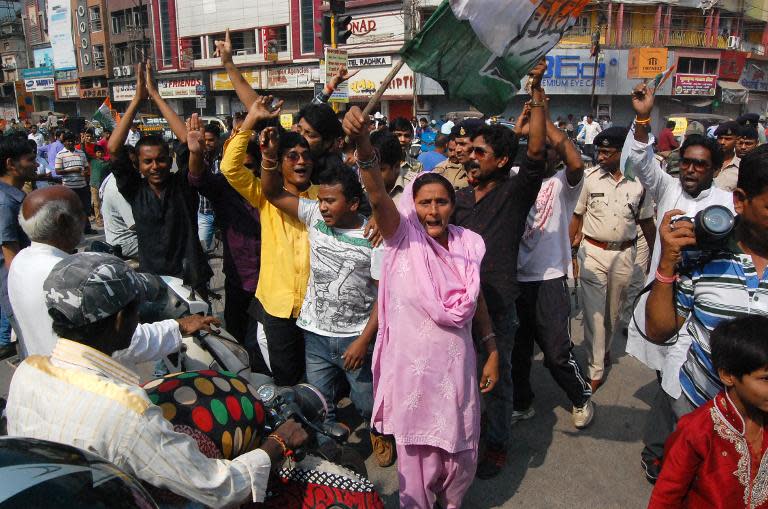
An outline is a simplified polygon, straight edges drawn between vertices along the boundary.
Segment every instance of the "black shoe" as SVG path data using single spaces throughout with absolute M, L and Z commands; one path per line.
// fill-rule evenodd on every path
M 17 354 L 16 344 L 10 344 L 6 345 L 0 346 L 0 360 L 8 358 L 13 356 Z
M 641 457 L 641 465 L 644 471 L 646 479 L 650 484 L 655 484 L 660 474 L 661 469 L 662 465 L 662 459 L 655 457 Z
M 499 474 L 506 464 L 507 455 L 505 449 L 496 447 L 489 445 L 480 459 L 477 466 L 476 477 L 483 480 L 491 479 Z

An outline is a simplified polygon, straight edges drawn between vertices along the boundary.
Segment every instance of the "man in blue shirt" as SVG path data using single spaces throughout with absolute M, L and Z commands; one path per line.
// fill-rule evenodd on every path
M 434 146 L 434 150 L 427 152 L 423 152 L 419 155 L 418 160 L 423 166 L 423 172 L 431 171 L 439 164 L 447 159 L 447 147 L 449 140 L 449 136 L 440 133 L 435 139 Z
M 47 154 L 48 163 L 50 168 L 54 168 L 56 155 L 64 148 L 63 139 L 65 132 L 62 128 L 58 130 L 54 130 L 53 142 L 48 145 Z
M 0 267 L 0 360 L 16 354 L 16 348 L 11 342 L 11 324 L 12 312 L 7 289 L 8 270 L 15 255 L 23 248 L 31 244 L 18 223 L 18 216 L 25 194 L 21 189 L 26 180 L 34 180 L 37 169 L 36 146 L 22 134 L 0 138 L 0 239 L 2 263 Z

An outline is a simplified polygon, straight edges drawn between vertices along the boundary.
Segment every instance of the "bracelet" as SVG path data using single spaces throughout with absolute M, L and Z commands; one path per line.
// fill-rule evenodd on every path
M 542 107 L 546 106 L 546 102 L 544 101 L 539 101 L 531 100 L 528 104 L 530 105 L 528 106 L 532 108 L 537 107 Z
M 487 343 L 490 339 L 493 339 L 497 337 L 497 335 L 496 334 L 492 332 L 484 337 L 480 340 L 480 343 L 483 344 Z
M 648 125 L 651 123 L 651 119 L 649 118 L 643 120 L 639 119 L 636 117 L 634 121 L 635 124 L 640 125 Z
M 284 439 L 275 433 L 274 432 L 267 436 L 267 440 L 270 438 L 277 442 L 282 448 L 282 455 L 285 457 L 292 456 L 292 451 L 288 447 Z
M 354 155 L 357 162 L 358 167 L 363 170 L 368 170 L 376 168 L 378 166 L 379 158 L 377 153 L 374 149 L 373 156 L 368 160 L 362 160 L 358 158 L 358 153 L 355 149 Z
M 670 276 L 665 276 L 660 273 L 657 268 L 655 275 L 655 279 L 659 282 L 665 284 L 671 284 L 675 283 L 678 279 L 676 275 Z
M 264 165 L 264 161 L 262 159 L 261 168 L 262 169 L 266 171 L 273 171 L 277 170 L 278 166 L 277 162 L 274 162 L 274 165 L 270 167 L 268 167 Z

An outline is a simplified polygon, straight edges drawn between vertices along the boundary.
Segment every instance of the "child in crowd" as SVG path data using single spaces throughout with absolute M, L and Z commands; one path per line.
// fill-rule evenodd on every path
M 103 146 L 98 145 L 94 145 L 93 152 L 93 156 L 90 160 L 90 178 L 89 180 L 94 218 L 98 227 L 103 227 L 103 220 L 101 212 L 101 200 L 99 196 L 99 190 L 103 181 L 109 173 L 109 162 L 104 160 L 105 150 Z
M 666 444 L 662 471 L 653 491 L 648 509 L 675 508 L 764 508 L 768 507 L 768 461 L 765 456 L 768 448 L 768 435 L 765 431 L 768 408 L 768 337 L 764 334 L 768 327 L 768 317 L 751 315 L 720 324 L 712 333 L 710 340 L 712 363 L 726 389 L 712 400 L 681 419 Z

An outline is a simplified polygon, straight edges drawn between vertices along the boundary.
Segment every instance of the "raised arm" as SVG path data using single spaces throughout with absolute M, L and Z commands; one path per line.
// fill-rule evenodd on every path
M 546 127 L 547 137 L 551 146 L 556 150 L 560 158 L 564 161 L 566 168 L 566 177 L 568 182 L 571 186 L 575 186 L 582 180 L 584 173 L 584 164 L 580 154 L 566 134 L 563 130 L 558 129 L 547 115 L 546 122 Z
M 299 197 L 287 191 L 283 186 L 283 179 L 277 154 L 278 150 L 278 137 L 276 128 L 272 127 L 267 127 L 259 135 L 259 142 L 262 155 L 261 170 L 261 176 L 263 192 L 268 200 L 277 208 L 286 213 L 295 217 L 299 217 Z M 259 104 L 260 100 L 253 104 Z
M 167 103 L 160 95 L 155 85 L 152 75 L 151 61 L 147 61 L 145 65 L 145 85 L 150 98 L 158 108 L 162 116 L 169 124 L 172 131 L 180 143 L 187 143 L 187 128 L 184 121 Z
M 671 186 L 678 186 L 676 179 L 665 172 L 655 157 L 651 144 L 650 125 L 650 117 L 654 104 L 654 91 L 644 84 L 639 84 L 634 88 L 631 98 L 633 108 L 636 114 L 636 119 L 634 125 L 634 134 L 626 138 L 624 151 L 628 154 L 624 170 L 635 174 L 649 195 L 658 203 L 664 190 Z
M 529 137 L 527 151 L 528 158 L 532 160 L 545 160 L 546 128 L 546 99 L 543 88 L 541 86 L 541 80 L 546 69 L 546 60 L 542 59 L 533 70 L 529 73 L 530 85 L 532 99 L 530 105 Z
M 133 98 L 111 136 L 108 143 L 108 150 L 110 154 L 115 154 L 122 150 L 126 140 L 129 131 L 140 108 L 142 101 L 147 98 L 147 94 L 144 77 L 144 64 L 136 64 L 136 91 Z
M 327 103 L 333 92 L 337 89 L 339 85 L 348 80 L 359 72 L 359 69 L 349 72 L 347 68 L 342 66 L 338 70 L 335 76 L 326 84 L 321 92 L 313 98 L 312 103 L 319 104 Z
M 368 126 L 369 120 L 357 106 L 353 106 L 344 117 L 343 126 L 345 132 L 356 146 L 357 158 L 364 186 L 367 192 L 369 200 L 373 209 L 373 214 L 382 235 L 385 239 L 391 238 L 398 229 L 400 222 L 400 214 L 385 187 L 379 164 L 378 158 L 371 144 Z
M 194 178 L 201 177 L 206 171 L 203 154 L 204 148 L 204 135 L 198 114 L 194 113 L 187 122 L 185 128 L 187 132 L 187 145 L 189 153 L 188 166 L 189 174 Z
M 214 43 L 216 48 L 215 54 L 219 56 L 236 93 L 238 97 L 245 107 L 248 108 L 260 97 L 244 78 L 233 62 L 232 53 L 232 46 L 229 28 L 225 33 L 225 39 L 222 41 L 217 39 Z

